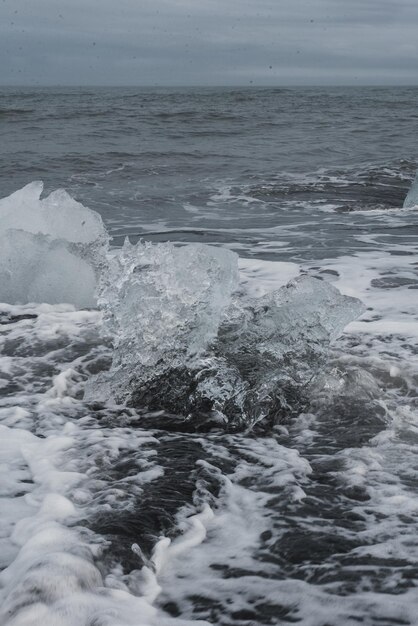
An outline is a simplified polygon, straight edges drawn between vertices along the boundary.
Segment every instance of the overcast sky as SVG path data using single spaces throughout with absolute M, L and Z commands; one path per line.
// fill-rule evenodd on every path
M 0 84 L 83 85 L 247 85 L 418 84 L 418 0 L 16 0 L 0 0 Z

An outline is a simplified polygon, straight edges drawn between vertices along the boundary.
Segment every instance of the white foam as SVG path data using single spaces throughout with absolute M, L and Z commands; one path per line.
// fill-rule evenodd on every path
M 187 620 L 173 620 L 152 605 L 158 593 L 143 593 L 140 598 L 133 596 L 121 580 L 103 579 L 94 562 L 99 555 L 103 541 L 92 533 L 74 525 L 78 518 L 84 517 L 83 506 L 93 504 L 92 497 L 99 487 L 102 499 L 105 492 L 94 476 L 90 479 L 88 469 L 94 467 L 96 456 L 116 458 L 128 449 L 137 450 L 153 441 L 148 433 L 139 430 L 135 437 L 122 429 L 102 431 L 81 426 L 76 422 L 68 422 L 64 427 L 54 431 L 52 423 L 48 425 L 49 434 L 45 437 L 38 437 L 24 430 L 0 425 L 0 468 L 6 470 L 2 482 L 3 507 L 0 512 L 0 522 L 2 555 L 1 560 L 3 570 L 0 574 L 0 623 L 9 626 L 39 626 L 40 621 L 49 626 L 87 626 L 92 623 L 126 626 L 189 625 Z M 208 515 L 204 512 L 191 520 L 190 531 L 181 541 L 173 543 L 174 553 L 190 549 L 205 538 L 201 518 Z M 144 449 L 142 456 L 144 471 L 138 476 L 140 485 L 160 477 L 162 471 L 152 465 L 153 451 Z M 65 398 L 68 376 L 59 376 L 52 381 L 52 389 L 58 389 L 56 404 L 48 408 L 62 413 L 66 406 Z M 80 447 L 86 451 L 84 472 L 79 454 Z M 27 496 L 17 495 L 26 487 Z M 113 488 L 110 484 L 108 493 L 112 497 Z M 158 571 L 163 570 L 163 563 L 159 563 Z M 146 570 L 140 576 L 146 580 Z M 39 397 L 41 408 L 46 406 Z
M 418 289 L 410 289 L 408 280 L 413 287 L 416 280 L 416 265 L 418 261 L 418 254 L 403 256 L 394 255 L 385 250 L 369 252 L 358 252 L 351 256 L 342 256 L 335 259 L 327 259 L 320 263 L 326 269 L 332 270 L 338 274 L 331 279 L 333 283 L 342 293 L 361 299 L 369 309 L 360 319 L 353 322 L 347 327 L 346 332 L 390 335 L 394 334 L 416 338 L 418 334 Z M 386 287 L 383 281 L 380 287 L 379 279 L 406 279 L 406 284 L 393 288 Z
M 240 282 L 248 293 L 253 297 L 260 297 L 285 285 L 300 274 L 300 267 L 296 263 L 269 261 L 252 258 L 239 258 Z

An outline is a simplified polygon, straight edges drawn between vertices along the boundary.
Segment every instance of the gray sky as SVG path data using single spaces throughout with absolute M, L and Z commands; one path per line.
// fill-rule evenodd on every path
M 16 0 L 0 0 L 0 84 L 127 85 L 247 85 L 418 84 L 418 0 Z

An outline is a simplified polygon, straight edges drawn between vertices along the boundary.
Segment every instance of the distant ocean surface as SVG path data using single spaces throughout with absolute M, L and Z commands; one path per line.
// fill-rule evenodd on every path
M 308 380 L 309 400 L 302 405 L 289 396 L 280 400 L 280 417 L 261 430 L 208 425 L 166 405 L 165 398 L 184 380 L 157 378 L 145 400 L 130 406 L 105 397 L 86 402 L 88 380 L 110 366 L 113 348 L 100 332 L 102 321 L 97 310 L 62 304 L 4 302 L 0 307 L 0 527 L 0 624 L 6 626 L 203 626 L 271 626 L 292 623 L 308 626 L 416 626 L 418 610 L 418 211 L 402 207 L 418 167 L 418 88 L 0 88 L 0 198 L 7 197 L 33 181 L 44 181 L 43 197 L 60 187 L 103 218 L 115 256 L 127 236 L 131 242 L 206 244 L 239 254 L 240 288 L 259 298 L 297 277 L 317 279 L 364 303 L 364 312 L 335 339 L 326 318 L 342 305 L 333 291 L 317 303 L 306 282 L 306 317 L 300 300 L 279 300 L 290 311 L 284 321 L 282 362 L 290 386 L 310 377 L 311 358 L 328 332 L 332 340 L 325 373 Z M 271 325 L 254 301 L 246 300 L 244 320 L 252 314 L 261 337 Z M 240 347 L 237 369 L 253 382 L 254 353 L 242 364 L 245 347 Z M 170 262 L 160 282 L 171 289 L 170 268 Z M 0 284 L 14 274 L 0 266 Z M 179 313 L 168 309 L 167 324 Z M 227 359 L 218 345 L 217 360 Z M 194 272 L 185 259 L 184 272 Z
M 0 180 L 2 195 L 7 195 L 34 179 L 43 179 L 47 191 L 63 186 L 71 195 L 100 212 L 117 243 L 127 234 L 153 239 L 235 243 L 248 252 L 248 237 L 259 246 L 258 251 L 265 256 L 271 228 L 290 226 L 292 253 L 309 259 L 331 246 L 353 247 L 350 211 L 400 207 L 416 168 L 416 138 L 418 127 L 418 88 L 251 89 L 149 89 L 3 88 L 0 93 L 0 119 L 2 140 L 0 147 Z M 368 229 L 370 216 L 357 216 L 356 222 Z

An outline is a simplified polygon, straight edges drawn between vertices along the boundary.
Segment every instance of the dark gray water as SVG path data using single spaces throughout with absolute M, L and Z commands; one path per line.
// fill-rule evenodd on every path
M 417 465 L 418 295 L 417 213 L 400 208 L 417 169 L 418 88 L 250 89 L 53 89 L 1 88 L 0 93 L 0 197 L 6 196 L 34 180 L 43 179 L 46 193 L 63 186 L 74 198 L 101 214 L 116 246 L 126 237 L 154 242 L 202 242 L 227 247 L 240 254 L 242 275 L 257 289 L 273 288 L 285 272 L 302 273 L 328 280 L 345 293 L 362 299 L 368 311 L 336 342 L 331 357 L 333 375 L 308 404 L 264 432 L 226 433 L 219 428 L 184 423 L 184 416 L 82 402 L 85 380 L 109 362 L 109 349 L 98 336 L 99 314 L 41 305 L 11 308 L 6 302 L 1 310 L 0 463 L 5 470 L 0 587 L 8 626 L 47 626 L 177 624 L 196 619 L 227 626 L 299 623 L 304 626 L 415 625 L 418 605 L 418 498 Z M 159 594 L 142 571 L 160 537 L 174 539 L 157 571 Z M 88 554 L 100 571 L 99 581 L 78 565 L 79 587 L 65 573 L 69 556 Z M 42 527 L 61 550 L 31 545 L 30 536 Z M 14 590 L 27 562 L 34 572 L 19 592 Z M 76 508 L 68 511 L 59 496 Z
M 102 214 L 114 236 L 146 234 L 153 239 L 236 241 L 239 236 L 232 231 L 244 229 L 249 237 L 268 238 L 267 229 L 286 224 L 296 225 L 312 218 L 310 247 L 327 245 L 336 230 L 350 243 L 350 216 L 339 215 L 335 228 L 327 226 L 330 218 L 320 210 L 330 206 L 340 213 L 354 209 L 400 207 L 416 167 L 416 150 L 418 90 L 414 88 L 256 89 L 75 89 L 34 89 L 2 89 L 0 96 L 1 151 L 1 194 L 6 195 L 34 179 L 43 179 L 48 190 L 62 187 Z M 306 251 L 305 239 L 294 244 Z M 251 234 L 257 228 L 260 235 Z

